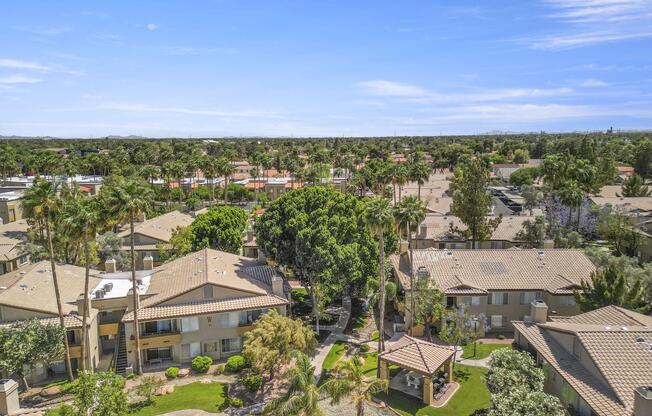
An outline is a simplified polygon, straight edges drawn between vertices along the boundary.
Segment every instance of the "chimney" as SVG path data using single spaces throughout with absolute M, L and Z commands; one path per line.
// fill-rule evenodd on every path
M 252 228 L 248 228 L 246 234 L 246 241 L 249 242 L 253 241 L 254 236 L 254 232 Z
M 85 308 L 84 295 L 85 294 L 81 293 L 78 298 L 76 302 L 77 304 L 77 312 L 79 316 L 84 316 Z
M 106 260 L 104 265 L 105 267 L 105 272 L 108 273 L 115 273 L 116 271 L 116 260 L 114 259 L 110 259 Z
M 531 304 L 531 311 L 530 316 L 531 314 L 532 320 L 536 323 L 547 323 L 548 308 L 547 304 L 541 300 L 534 300 Z
M 280 276 L 276 275 L 275 274 L 272 278 L 272 290 L 273 294 L 280 297 L 285 298 L 285 295 L 283 285 L 283 280 Z
M 139 214 L 136 219 L 138 223 L 139 222 L 144 222 L 146 220 L 146 216 L 144 212 L 143 212 Z
M 399 254 L 403 254 L 408 252 L 409 248 L 408 243 L 406 240 L 401 239 L 399 242 Z
M 421 224 L 419 228 L 419 238 L 425 238 L 427 234 L 427 227 L 425 224 Z
M 543 240 L 543 249 L 554 249 L 554 240 L 547 239 L 549 240 Z
M 11 379 L 0 379 L 0 415 L 7 415 L 16 413 L 20 408 L 18 393 L 18 383 Z
M 150 255 L 143 257 L 143 270 L 153 270 L 154 266 L 154 264 L 153 257 Z
M 652 415 L 652 386 L 642 386 L 635 389 L 634 397 L 634 403 L 633 416 L 647 416 Z

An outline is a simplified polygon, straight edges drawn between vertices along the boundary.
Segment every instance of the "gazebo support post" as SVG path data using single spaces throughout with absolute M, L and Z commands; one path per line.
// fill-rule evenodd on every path
M 423 402 L 428 405 L 432 403 L 433 399 L 433 381 L 432 376 L 424 376 L 423 379 Z
M 446 381 L 447 383 L 451 383 L 453 380 L 453 360 L 451 359 L 449 359 L 445 365 L 446 369 Z

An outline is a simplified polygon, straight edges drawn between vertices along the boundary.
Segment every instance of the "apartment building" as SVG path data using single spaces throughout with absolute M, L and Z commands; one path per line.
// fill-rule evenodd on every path
M 139 290 L 141 294 L 141 307 L 139 314 L 143 363 L 158 364 L 166 361 L 184 363 L 201 354 L 218 359 L 240 352 L 244 336 L 252 327 L 254 321 L 262 314 L 273 308 L 285 316 L 287 303 L 284 281 L 275 272 L 273 268 L 252 259 L 216 250 L 205 249 L 157 267 L 148 275 L 144 270 L 139 277 Z M 129 364 L 135 362 L 135 342 L 133 338 L 133 312 L 127 299 L 127 312 L 120 321 L 124 324 L 126 344 L 126 359 Z M 104 299 L 111 300 L 105 294 Z
M 244 337 L 258 317 L 272 308 L 284 315 L 286 311 L 288 286 L 273 268 L 253 259 L 209 249 L 204 249 L 160 266 L 138 271 L 136 275 L 141 309 L 139 310 L 142 360 L 145 365 L 158 365 L 164 363 L 184 363 L 201 354 L 220 359 L 240 351 Z M 92 271 L 90 279 L 89 341 L 87 345 L 88 366 L 98 370 L 112 369 L 122 374 L 135 363 L 136 356 L 133 325 L 133 298 L 131 272 L 116 272 L 108 261 L 107 272 Z M 9 325 L 15 321 L 36 318 L 49 323 L 59 323 L 49 262 L 43 261 L 13 272 L 0 276 L 0 325 Z M 70 265 L 58 265 L 57 269 L 71 354 L 73 369 L 78 369 L 81 355 L 81 320 L 83 312 L 84 268 Z M 29 377 L 33 382 L 64 371 L 63 362 L 47 366 L 39 366 Z M 152 265 L 151 259 L 145 258 L 145 264 Z
M 27 240 L 27 232 L 29 227 L 26 220 L 20 220 L 5 224 L 0 224 L 0 275 L 13 271 L 29 263 L 29 254 L 25 252 L 24 247 Z
M 413 249 L 413 260 L 414 282 L 425 278 L 430 286 L 443 292 L 448 307 L 466 306 L 470 315 L 478 321 L 478 334 L 508 332 L 514 331 L 511 321 L 529 319 L 530 303 L 534 300 L 544 300 L 549 306 L 551 315 L 574 315 L 580 312 L 573 295 L 573 291 L 580 288 L 581 281 L 590 281 L 595 268 L 589 259 L 580 250 L 523 250 L 519 249 L 497 250 L 486 249 L 460 250 Z M 398 287 L 404 293 L 410 291 L 410 257 L 407 252 L 390 257 Z M 402 312 L 407 323 L 411 320 L 409 308 L 403 307 Z
M 140 270 L 144 269 L 143 259 L 147 257 L 151 257 L 156 265 L 160 264 L 158 245 L 169 243 L 173 233 L 177 228 L 190 226 L 195 218 L 193 215 L 181 212 L 176 210 L 150 219 L 144 219 L 136 224 L 134 228 L 134 242 L 136 254 L 136 267 Z M 122 240 L 123 250 L 130 250 L 130 239 L 131 233 L 128 223 L 118 235 Z
M 560 398 L 561 402 L 579 416 L 643 416 L 652 415 L 652 317 L 614 306 L 609 306 L 571 317 L 549 316 L 545 302 L 539 302 L 532 305 L 531 320 L 513 322 L 516 342 L 520 348 L 531 353 L 538 364 L 542 366 L 546 377 L 544 387 L 545 391 Z
M 457 216 L 445 216 L 428 214 L 416 233 L 413 233 L 413 243 L 415 248 L 422 249 L 430 248 L 445 249 L 464 249 L 471 248 L 471 241 L 464 236 L 467 227 Z M 523 242 L 519 240 L 519 234 L 523 229 L 523 224 L 527 221 L 534 222 L 535 217 L 525 216 L 504 216 L 501 221 L 488 240 L 476 242 L 476 248 L 489 249 L 503 249 L 521 246 Z

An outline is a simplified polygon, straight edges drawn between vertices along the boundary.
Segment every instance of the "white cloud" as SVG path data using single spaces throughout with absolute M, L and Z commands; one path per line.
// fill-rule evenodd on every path
M 0 84 L 31 84 L 40 82 L 42 80 L 38 78 L 30 77 L 18 74 L 20 75 L 12 75 L 0 77 Z
M 359 87 L 368 95 L 380 97 L 387 97 L 419 102 L 468 102 L 499 101 L 509 99 L 548 97 L 566 95 L 572 93 L 573 89 L 567 87 L 553 88 L 523 88 L 501 89 L 472 89 L 464 93 L 442 93 L 426 89 L 416 85 L 385 80 L 374 80 L 360 82 L 356 84 Z
M 525 40 L 531 47 L 537 49 L 567 49 L 588 46 L 603 43 L 642 39 L 652 37 L 652 1 L 648 0 L 543 0 L 543 2 L 551 11 L 546 17 L 567 26 L 563 31 L 538 38 Z
M 633 33 L 627 33 L 611 31 L 603 32 L 587 32 L 564 35 L 552 35 L 537 39 L 529 39 L 530 46 L 535 49 L 567 49 L 592 45 L 602 43 L 630 40 L 642 39 L 652 37 L 652 32 L 648 31 Z
M 0 59 L 0 67 L 4 68 L 17 69 L 28 70 L 32 70 L 44 72 L 49 72 L 53 69 L 51 67 L 34 62 L 23 61 L 14 59 Z
M 584 87 L 605 87 L 609 85 L 608 83 L 602 80 L 593 78 L 591 78 L 583 81 L 580 85 Z
M 159 27 L 158 25 L 153 23 L 150 23 L 146 25 L 146 28 L 151 31 L 154 31 L 158 29 Z

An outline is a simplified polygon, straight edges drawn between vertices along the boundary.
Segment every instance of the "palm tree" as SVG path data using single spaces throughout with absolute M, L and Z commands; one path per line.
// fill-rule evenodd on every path
M 425 220 L 426 214 L 426 208 L 424 203 L 414 196 L 407 196 L 395 206 L 395 217 L 399 227 L 404 226 L 406 230 L 410 260 L 410 290 L 415 290 L 414 281 L 413 259 L 412 228 L 418 230 L 418 226 Z M 411 316 L 410 329 L 410 335 L 412 332 L 415 312 L 414 296 L 411 296 L 410 309 Z
M 334 378 L 330 379 L 323 384 L 323 388 L 328 392 L 335 404 L 343 397 L 350 397 L 356 408 L 356 412 L 357 416 L 364 416 L 365 404 L 371 401 L 373 395 L 378 393 L 387 391 L 389 384 L 388 380 L 381 379 L 373 377 L 372 378 L 366 377 L 363 368 L 364 360 L 359 356 L 354 356 L 336 369 Z
M 138 311 L 139 311 L 139 295 L 136 276 L 136 269 L 134 239 L 134 225 L 137 217 L 149 209 L 153 198 L 153 194 L 150 188 L 146 186 L 140 181 L 136 179 L 122 179 L 102 189 L 106 191 L 106 208 L 110 216 L 121 223 L 129 222 L 130 226 L 130 242 L 131 262 L 133 301 L 134 324 L 134 335 L 136 347 L 136 370 L 137 374 L 142 374 L 142 366 L 140 352 L 140 341 Z
M 421 186 L 429 179 L 430 173 L 430 167 L 426 163 L 420 162 L 413 165 L 410 172 L 410 179 L 417 182 L 418 186 L 418 199 L 421 200 Z
M 218 170 L 219 166 L 217 162 L 217 159 L 211 156 L 206 156 L 202 159 L 201 168 L 205 177 L 210 183 L 210 201 L 212 205 L 215 198 L 214 187 L 215 185 L 214 180 L 220 173 Z
M 57 215 L 61 205 L 61 200 L 59 196 L 59 186 L 57 183 L 39 179 L 36 179 L 32 187 L 26 190 L 23 201 L 23 208 L 26 217 L 31 218 L 42 225 L 46 232 L 47 248 L 51 267 L 60 326 L 65 329 L 64 315 L 56 269 L 56 264 L 52 239 L 51 223 Z M 65 364 L 68 378 L 72 382 L 73 376 L 68 339 L 68 337 L 64 335 L 65 357 Z
M 585 197 L 585 192 L 576 180 L 567 180 L 559 190 L 558 194 L 564 204 L 569 207 L 569 222 L 568 226 L 571 226 L 573 209 L 577 209 L 577 229 L 579 230 L 582 203 Z
M 398 201 L 400 202 L 402 198 L 402 190 L 406 183 L 409 177 L 409 172 L 407 166 L 403 163 L 396 163 L 393 173 L 394 179 L 398 187 Z
M 319 401 L 328 397 L 330 393 L 325 389 L 325 384 L 320 386 L 317 382 L 314 373 L 315 368 L 311 365 L 309 357 L 303 353 L 296 351 L 294 354 L 295 361 L 294 366 L 287 370 L 284 376 L 289 382 L 289 388 L 285 395 L 271 401 L 263 408 L 263 414 L 268 414 L 282 416 L 320 416 L 324 413 L 319 406 Z
M 380 197 L 374 197 L 367 202 L 366 211 L 366 222 L 369 228 L 378 236 L 379 244 L 379 270 L 380 279 L 379 322 L 379 332 L 378 349 L 379 353 L 384 351 L 384 323 L 385 301 L 385 258 L 384 233 L 393 226 L 393 214 L 391 205 L 387 199 Z M 380 365 L 378 365 L 378 374 L 380 371 Z
M 228 180 L 230 176 L 235 172 L 235 168 L 231 162 L 230 158 L 226 157 L 220 157 L 217 162 L 217 170 L 224 178 L 224 194 L 223 196 L 225 205 L 228 202 Z
M 622 195 L 618 194 L 616 196 L 629 197 L 647 197 L 652 195 L 652 192 L 646 183 L 644 178 L 638 174 L 634 174 L 634 175 L 624 180 L 622 186 Z
M 99 199 L 82 195 L 69 199 L 64 207 L 63 213 L 64 217 L 62 221 L 70 234 L 76 239 L 82 243 L 84 255 L 85 276 L 83 297 L 84 307 L 84 313 L 82 318 L 81 349 L 81 363 L 80 368 L 83 370 L 87 368 L 87 363 L 88 359 L 86 350 L 88 343 L 88 331 L 87 320 L 89 316 L 90 305 L 89 291 L 91 258 L 90 257 L 90 243 L 95 237 L 104 222 L 100 207 Z M 93 367 L 89 367 L 91 371 Z

